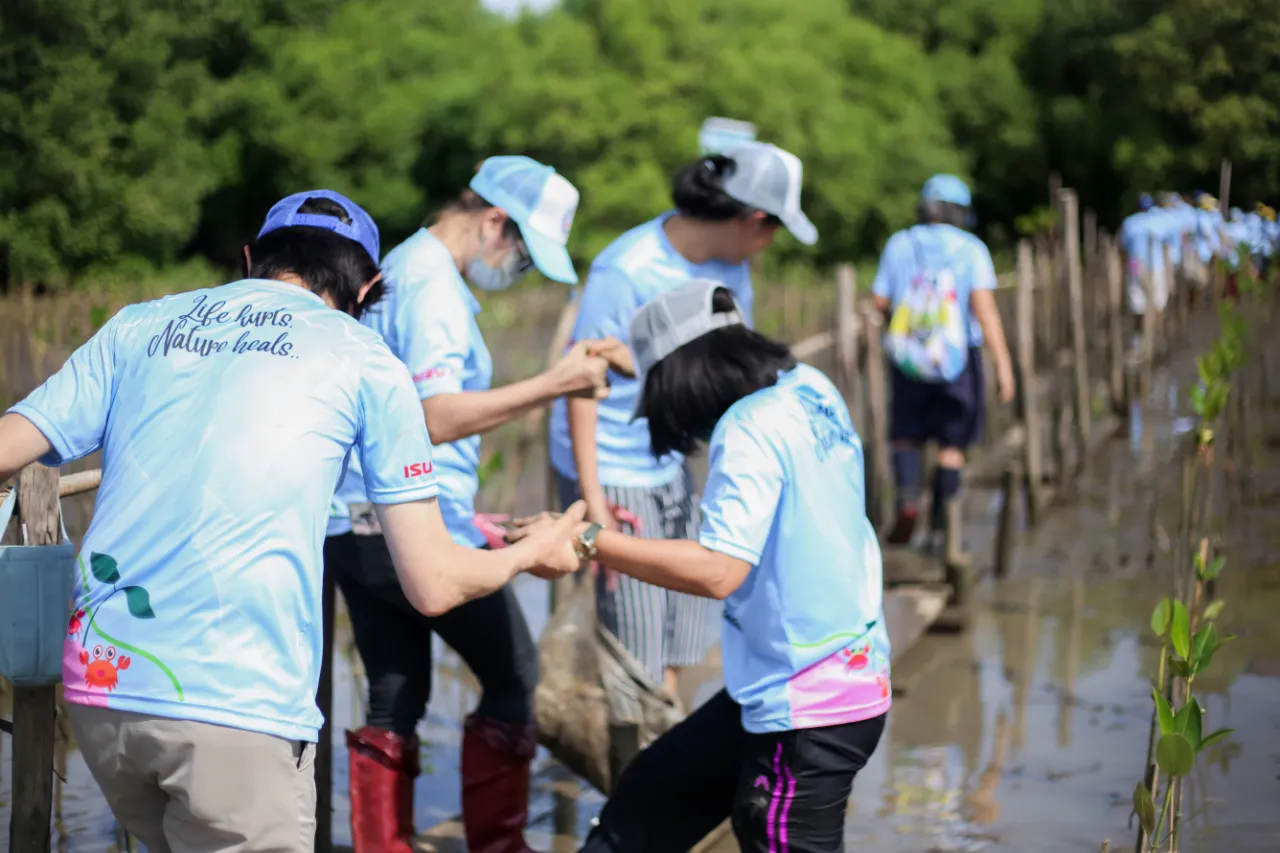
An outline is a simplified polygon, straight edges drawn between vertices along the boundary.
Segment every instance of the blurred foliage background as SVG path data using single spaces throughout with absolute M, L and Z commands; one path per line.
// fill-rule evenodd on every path
M 805 205 L 823 235 L 812 251 L 785 242 L 778 262 L 816 267 L 874 256 L 890 232 L 911 221 L 918 187 L 932 171 L 954 171 L 972 180 L 982 231 L 998 251 L 1047 199 L 1047 174 L 1053 169 L 1112 227 L 1142 190 L 1216 190 L 1220 158 L 1233 159 L 1233 201 L 1272 198 L 1280 187 L 1280 0 L 597 0 L 566 0 L 543 11 L 503 16 L 467 0 L 4 0 L 0 19 L 0 284 L 56 289 L 121 280 L 222 274 L 276 198 L 299 189 L 325 185 L 349 194 L 377 217 L 388 248 L 467 182 L 478 160 L 492 153 L 525 153 L 555 166 L 583 192 L 570 249 L 584 263 L 616 234 L 667 207 L 669 174 L 697 153 L 697 128 L 708 114 L 753 121 L 763 138 L 794 151 L 806 164 Z

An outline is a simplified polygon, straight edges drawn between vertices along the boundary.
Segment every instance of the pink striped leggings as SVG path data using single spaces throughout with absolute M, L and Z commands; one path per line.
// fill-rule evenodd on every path
M 628 763 L 581 853 L 685 853 L 728 817 L 742 853 L 842 853 L 845 816 L 855 774 L 865 766 L 884 731 L 885 715 L 863 721 L 826 727 L 759 734 L 748 733 L 742 728 L 740 707 L 722 690 Z

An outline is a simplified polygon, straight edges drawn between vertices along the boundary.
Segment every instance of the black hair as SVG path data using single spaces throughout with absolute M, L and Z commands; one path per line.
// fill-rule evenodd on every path
M 423 225 L 428 227 L 437 223 L 447 214 L 466 214 L 482 212 L 496 207 L 471 189 L 467 187 L 456 197 L 425 218 Z M 521 233 L 518 225 L 509 215 L 504 223 L 503 235 L 511 241 L 521 240 Z
M 706 221 L 725 221 L 754 214 L 757 209 L 738 201 L 727 194 L 723 188 L 723 180 L 734 172 L 737 163 L 731 158 L 723 154 L 704 157 L 683 167 L 672 179 L 672 202 L 680 213 L 691 218 Z M 767 225 L 781 226 L 781 220 L 771 214 L 764 219 Z
M 659 458 L 673 451 L 688 455 L 693 452 L 701 442 L 708 440 L 717 423 L 735 402 L 759 390 L 775 384 L 779 373 L 793 369 L 797 362 L 787 345 L 764 336 L 742 325 L 732 325 L 716 329 L 682 346 L 652 366 L 648 371 L 643 389 L 641 414 L 648 418 L 652 454 Z M 712 296 L 714 313 L 725 313 L 737 307 L 727 288 L 717 288 Z
M 918 222 L 922 224 L 946 224 L 963 229 L 968 230 L 971 222 L 971 212 L 970 208 L 950 202 L 935 200 L 922 200 L 917 207 L 917 214 Z
M 292 226 L 271 231 L 250 244 L 250 262 L 247 274 L 249 278 L 270 279 L 287 274 L 297 275 L 317 295 L 328 297 L 338 309 L 357 318 L 381 299 L 384 289 L 381 279 L 370 288 L 363 301 L 359 300 L 359 289 L 378 275 L 379 266 L 360 243 L 324 228 L 313 226 Z M 350 215 L 342 205 L 332 200 L 318 197 L 307 199 L 297 210 L 301 213 L 332 216 L 347 224 L 351 223 Z

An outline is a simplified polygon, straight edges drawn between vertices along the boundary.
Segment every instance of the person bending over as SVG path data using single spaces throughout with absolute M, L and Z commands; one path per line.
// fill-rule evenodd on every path
M 814 367 L 796 363 L 787 346 L 750 331 L 729 291 L 715 281 L 695 280 L 657 297 L 638 311 L 629 329 L 641 392 L 635 414 L 647 418 L 654 456 L 709 445 L 709 474 L 701 506 L 702 522 L 695 540 L 643 540 L 587 522 L 579 524 L 579 556 L 655 586 L 724 601 L 722 652 L 725 688 L 634 758 L 621 775 L 583 849 L 584 853 L 684 853 L 728 817 L 743 853 L 833 853 L 841 850 L 846 807 L 855 775 L 867 762 L 881 737 L 891 702 L 889 643 L 882 610 L 882 567 L 876 535 L 866 516 L 862 446 L 844 401 L 831 381 Z M 511 540 L 561 520 L 546 514 L 519 522 Z

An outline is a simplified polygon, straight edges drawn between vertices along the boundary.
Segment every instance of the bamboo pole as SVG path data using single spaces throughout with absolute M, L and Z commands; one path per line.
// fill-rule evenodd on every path
M 1060 193 L 1066 245 L 1067 288 L 1073 357 L 1074 394 L 1076 438 L 1080 451 L 1078 462 L 1083 466 L 1091 428 L 1091 407 L 1088 378 L 1088 360 L 1085 337 L 1085 325 L 1083 301 L 1083 279 L 1079 225 L 1079 215 L 1077 198 L 1074 190 L 1064 189 Z

